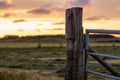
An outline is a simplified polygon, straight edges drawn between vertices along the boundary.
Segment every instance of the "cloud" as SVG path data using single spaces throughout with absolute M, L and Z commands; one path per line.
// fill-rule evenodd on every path
M 65 10 L 63 6 L 56 6 L 58 5 L 54 6 L 50 9 L 53 11 L 56 11 L 59 12 L 57 11 L 62 12 Z
M 101 16 L 94 16 L 86 18 L 86 20 L 94 20 L 92 21 L 99 20 L 104 20 L 102 19 L 107 20 L 109 19 L 107 17 L 106 19 L 103 15 Z
M 16 20 L 12 21 L 15 23 L 20 22 L 25 22 L 27 20 L 21 19 L 20 20 Z
M 65 7 L 60 5 L 61 4 L 46 4 L 48 5 L 43 5 L 42 8 L 47 8 L 45 9 L 49 8 L 49 10 L 56 11 L 62 11 L 62 13 L 65 9 Z
M 12 3 L 12 0 L 4 0 L 8 3 Z
M 4 0 L 0 1 L 0 9 L 4 9 L 13 8 L 15 5 L 11 3 L 7 3 L 9 2 L 7 0 Z
M 28 13 L 39 14 L 50 14 L 52 12 L 50 10 L 42 8 L 35 8 L 37 9 L 33 9 L 29 11 L 28 12 Z
M 55 11 L 56 12 L 62 12 L 66 9 L 64 9 L 65 7 L 60 5 L 54 4 L 47 4 L 40 6 L 41 7 L 30 9 L 32 10 L 27 11 L 28 13 L 37 14 L 43 14 L 41 15 L 46 14 L 50 14 L 50 13 Z
M 9 13 L 5 13 L 2 17 L 6 18 L 14 15 L 15 14 Z
M 118 6 L 117 10 L 119 10 L 120 12 L 120 6 Z
M 73 6 L 82 7 L 86 5 L 88 5 L 90 0 L 67 0 L 66 3 L 67 6 Z

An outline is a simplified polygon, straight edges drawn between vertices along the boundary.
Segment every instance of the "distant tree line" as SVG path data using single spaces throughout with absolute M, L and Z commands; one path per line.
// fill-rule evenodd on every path
M 115 36 L 107 34 L 92 34 L 91 33 L 90 38 L 115 38 Z
M 58 40 L 62 40 L 60 39 L 64 40 L 65 39 L 65 35 L 44 35 L 30 36 L 24 36 L 20 37 L 16 35 L 7 35 L 2 38 L 0 38 L 1 41 L 33 41 L 46 40 L 55 40 L 53 39 Z
M 0 41 L 52 41 L 52 42 L 56 41 L 63 42 L 64 41 L 65 43 L 65 35 L 44 35 L 30 36 L 24 36 L 20 37 L 16 35 L 8 35 L 4 36 L 4 37 L 0 39 Z M 90 37 L 92 39 L 97 39 L 95 38 L 103 39 L 113 39 L 117 41 L 118 42 L 120 42 L 120 38 L 116 38 L 115 36 L 106 34 L 90 34 L 89 38 Z M 110 41 L 111 40 L 109 40 L 109 41 Z
M 90 41 L 93 42 L 120 42 L 120 38 L 116 37 L 112 35 L 106 34 L 91 34 L 90 37 Z

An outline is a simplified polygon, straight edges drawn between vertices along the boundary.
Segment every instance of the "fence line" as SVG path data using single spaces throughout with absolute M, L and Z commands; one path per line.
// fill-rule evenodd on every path
M 105 57 L 117 59 L 120 59 L 120 56 L 116 56 L 103 54 L 98 54 L 94 51 L 90 49 L 89 44 L 89 33 L 106 33 L 111 34 L 109 33 L 114 34 L 120 34 L 120 30 L 101 30 L 89 29 L 87 30 L 86 30 L 85 45 L 85 56 L 86 54 L 85 59 L 85 75 L 84 79 L 87 80 L 88 74 L 89 73 L 90 73 L 102 76 L 111 78 L 115 79 L 120 80 L 120 73 L 112 67 L 113 66 L 109 64 L 101 58 L 100 57 L 100 56 Z M 114 76 L 101 73 L 88 70 L 88 55 L 90 55 L 94 58 L 102 65 L 109 71 L 114 75 Z
M 82 18 L 82 8 L 76 7 L 68 9 L 66 11 L 66 55 L 67 59 L 66 57 L 65 75 L 65 80 L 88 80 L 87 77 L 88 77 L 88 73 L 92 73 L 98 75 L 112 78 L 120 80 L 120 73 L 111 66 L 113 65 L 111 65 L 105 61 L 99 56 L 102 56 L 111 58 L 115 58 L 119 59 L 120 57 L 118 56 L 107 55 L 101 54 L 96 54 L 96 52 L 92 50 L 91 49 L 89 46 L 89 33 L 105 33 L 120 34 L 120 31 L 118 30 L 95 30 L 91 29 L 87 30 L 86 29 L 85 40 L 83 38 L 84 34 L 83 36 Z M 101 73 L 88 70 L 88 55 L 90 55 L 102 65 L 109 71 L 113 74 L 113 76 L 111 75 L 103 74 Z M 85 62 L 84 59 L 83 50 L 85 50 Z M 85 49 L 83 46 L 84 42 L 85 44 Z

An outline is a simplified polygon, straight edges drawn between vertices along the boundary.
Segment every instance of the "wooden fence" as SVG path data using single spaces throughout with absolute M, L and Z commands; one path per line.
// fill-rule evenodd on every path
M 99 73 L 93 72 L 88 70 L 88 55 L 90 55 L 95 59 L 109 71 L 115 76 L 111 76 L 114 77 L 116 77 L 114 78 L 120 80 L 120 73 L 116 71 L 113 67 L 102 59 L 100 58 L 101 56 L 110 57 L 109 55 L 97 55 L 93 53 L 96 53 L 92 50 L 90 48 L 88 44 L 89 42 L 89 32 L 93 32 L 94 34 L 95 30 L 88 30 L 86 34 L 86 40 L 83 39 L 83 35 L 82 18 L 82 13 L 83 9 L 78 7 L 74 7 L 74 8 L 67 9 L 66 12 L 66 45 L 67 43 L 66 50 L 66 54 L 67 58 L 66 58 L 65 75 L 65 80 L 89 80 L 87 79 L 88 75 L 88 72 L 92 72 L 91 73 L 99 75 Z M 113 31 L 113 33 L 120 33 L 120 31 Z M 99 30 L 98 30 L 99 33 L 104 32 Z M 84 48 L 84 43 L 88 43 L 85 46 Z M 103 76 L 106 74 L 101 74 L 101 76 Z M 92 53 L 91 54 L 88 52 L 92 51 Z M 108 77 L 108 76 L 109 75 L 105 76 Z M 107 32 L 109 32 L 108 30 Z M 85 55 L 84 53 L 85 51 Z M 113 57 L 115 57 L 114 55 Z
M 70 8 L 72 9 L 67 9 L 66 12 L 66 41 L 67 45 L 66 52 L 67 57 L 66 62 L 66 73 L 65 80 L 83 80 L 84 67 L 82 66 L 84 66 L 83 63 L 83 35 L 82 20 L 82 8 Z

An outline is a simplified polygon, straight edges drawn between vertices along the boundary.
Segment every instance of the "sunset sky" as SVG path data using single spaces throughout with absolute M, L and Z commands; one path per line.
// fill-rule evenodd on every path
M 0 0 L 0 37 L 2 37 L 6 35 L 17 35 L 21 36 L 32 35 L 50 35 L 61 34 L 65 34 L 65 9 L 76 6 L 81 7 L 83 7 L 83 25 L 84 29 L 110 29 L 119 30 L 120 28 L 120 0 L 65 0 L 67 1 L 63 0 Z

